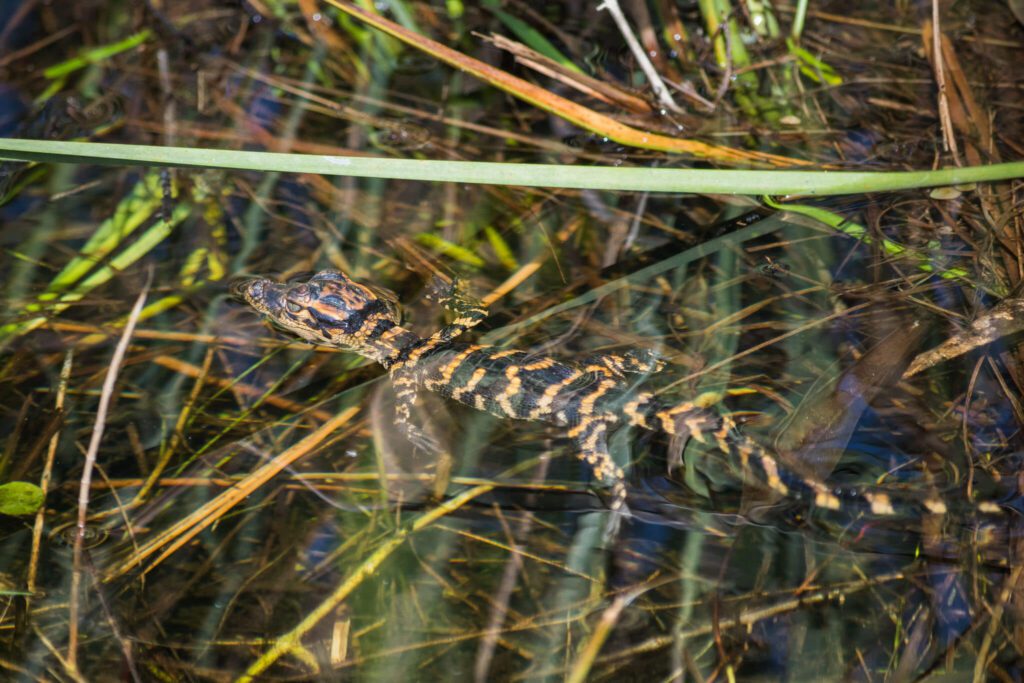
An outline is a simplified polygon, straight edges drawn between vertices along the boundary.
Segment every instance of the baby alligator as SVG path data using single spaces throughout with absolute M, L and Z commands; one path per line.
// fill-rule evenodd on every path
M 709 437 L 721 451 L 736 458 L 755 481 L 784 496 L 831 510 L 840 510 L 843 501 L 854 501 L 879 516 L 895 515 L 903 506 L 941 515 L 947 511 L 941 499 L 878 489 L 832 489 L 820 480 L 794 473 L 758 444 L 738 432 L 732 419 L 687 402 L 669 406 L 648 392 L 635 392 L 627 374 L 658 371 L 662 363 L 641 353 L 591 356 L 580 362 L 569 362 L 534 353 L 453 341 L 488 315 L 484 306 L 453 287 L 441 299 L 455 319 L 425 339 L 402 327 L 399 304 L 394 293 L 354 281 L 342 272 L 327 270 L 316 274 L 306 283 L 279 284 L 267 279 L 252 279 L 237 284 L 234 292 L 284 330 L 315 344 L 349 350 L 380 363 L 390 374 L 396 394 L 396 423 L 414 445 L 437 452 L 437 445 L 411 419 L 419 390 L 427 390 L 496 416 L 549 423 L 558 426 L 574 441 L 578 457 L 589 465 L 595 476 L 611 487 L 611 511 L 625 511 L 626 489 L 623 470 L 612 460 L 607 441 L 609 432 L 624 424 L 705 441 Z M 977 506 L 981 512 L 998 512 L 994 503 Z

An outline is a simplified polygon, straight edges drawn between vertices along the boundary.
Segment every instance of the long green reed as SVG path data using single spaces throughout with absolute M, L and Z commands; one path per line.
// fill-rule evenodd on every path
M 1024 161 L 960 168 L 902 172 L 866 172 L 787 170 L 738 170 L 618 167 L 450 161 L 294 154 L 101 143 L 0 139 L 0 159 L 57 163 L 93 163 L 107 165 L 213 168 L 271 172 L 314 173 L 325 175 L 536 187 L 743 195 L 844 195 L 1006 180 L 1024 177 Z

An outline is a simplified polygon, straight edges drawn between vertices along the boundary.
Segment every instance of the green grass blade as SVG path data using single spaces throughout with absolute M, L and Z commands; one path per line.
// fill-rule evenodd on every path
M 98 63 L 138 46 L 150 38 L 152 33 L 148 28 L 118 42 L 85 50 L 74 58 L 47 68 L 43 73 L 44 77 L 51 79 L 61 78 L 92 64 Z
M 524 164 L 331 156 L 99 143 L 0 139 L 0 159 L 57 163 L 88 163 L 131 166 L 166 166 L 308 173 L 325 175 L 539 187 L 682 193 L 686 192 L 749 195 L 839 195 L 997 181 L 1024 177 L 1024 161 L 973 167 L 903 172 L 776 171 L 601 167 L 595 166 Z
M 441 254 L 475 268 L 481 268 L 485 266 L 485 261 L 468 249 L 460 246 L 431 233 L 421 233 L 416 236 L 416 240 L 421 244 L 431 249 L 437 253 Z
M 764 197 L 763 201 L 772 208 L 809 217 L 851 237 L 868 244 L 874 243 L 874 239 L 865 227 L 840 215 L 821 207 L 808 205 L 779 203 L 770 197 Z M 881 238 L 879 245 L 888 256 L 908 258 L 916 263 L 917 268 L 924 272 L 935 273 L 945 279 L 963 279 L 975 286 L 969 279 L 969 273 L 966 269 L 958 267 L 936 267 L 928 254 L 886 238 Z M 939 245 L 931 242 L 928 247 L 938 252 Z

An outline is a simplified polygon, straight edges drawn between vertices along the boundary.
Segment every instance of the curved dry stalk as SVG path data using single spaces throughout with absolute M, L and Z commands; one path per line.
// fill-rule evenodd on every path
M 152 270 L 146 283 L 136 300 L 127 319 L 124 330 L 114 352 L 103 383 L 98 405 L 95 423 L 85 457 L 79 492 L 77 522 L 77 531 L 74 538 L 72 579 L 69 600 L 69 629 L 67 659 L 71 669 L 77 669 L 78 619 L 78 599 L 81 579 L 83 544 L 86 527 L 92 475 L 102 438 L 105 430 L 107 414 L 111 403 L 117 378 L 128 348 L 129 342 L 148 295 L 152 277 Z

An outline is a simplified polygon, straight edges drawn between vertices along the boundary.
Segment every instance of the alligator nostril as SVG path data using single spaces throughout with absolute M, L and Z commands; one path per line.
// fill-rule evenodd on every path
M 264 296 L 267 281 L 263 279 L 242 279 L 235 281 L 229 285 L 229 291 L 232 296 L 244 300 L 258 300 Z

